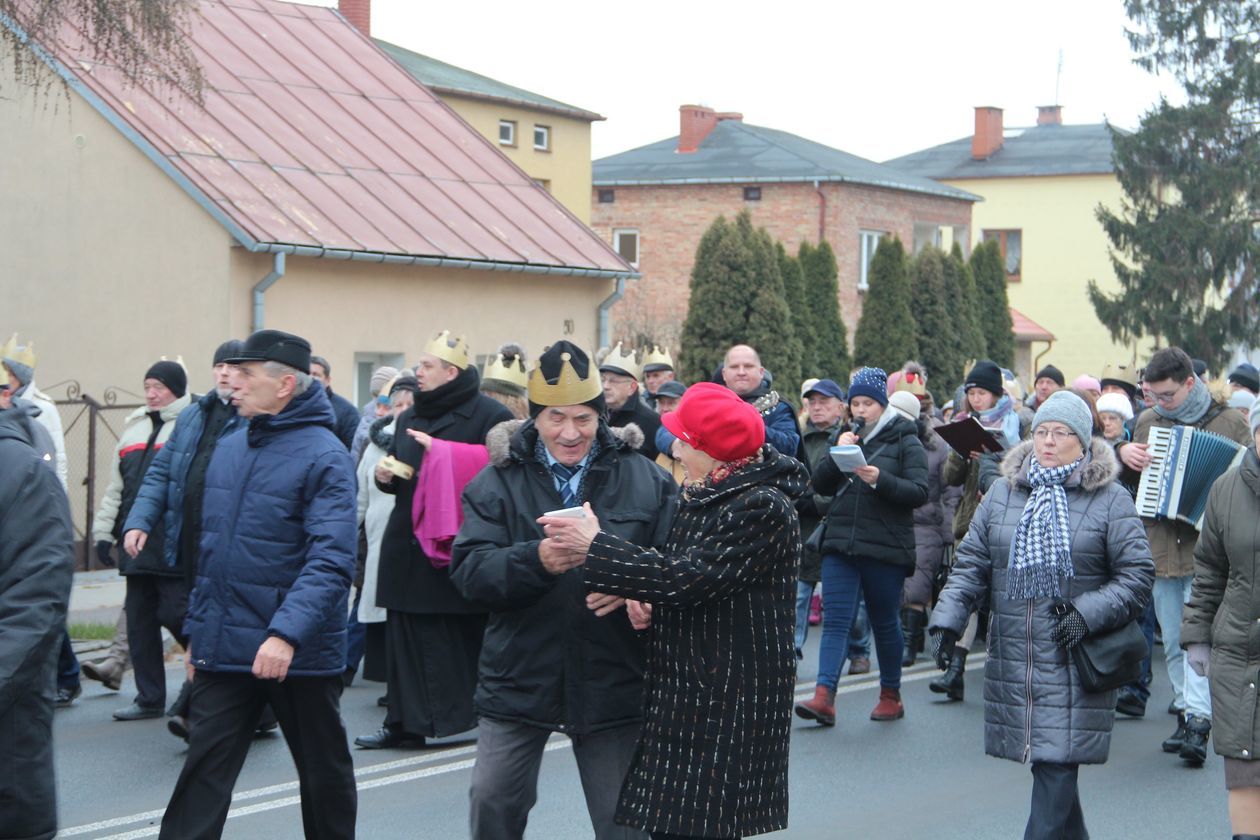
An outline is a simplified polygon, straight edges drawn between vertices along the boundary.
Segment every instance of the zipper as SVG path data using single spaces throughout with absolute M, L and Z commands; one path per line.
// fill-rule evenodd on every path
M 1029 600 L 1027 608 L 1026 629 L 1026 651 L 1027 655 L 1026 676 L 1026 704 L 1025 741 L 1021 761 L 1022 765 L 1028 763 L 1031 751 L 1032 718 L 1033 712 L 1032 704 L 1033 674 L 1034 663 L 1033 648 L 1033 601 Z

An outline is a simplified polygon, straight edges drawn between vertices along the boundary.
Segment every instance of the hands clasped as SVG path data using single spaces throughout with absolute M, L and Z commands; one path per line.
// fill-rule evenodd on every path
M 583 564 L 591 543 L 600 530 L 599 522 L 588 502 L 583 505 L 586 515 L 582 518 L 541 516 L 536 520 L 543 527 L 545 538 L 539 543 L 539 553 L 542 564 L 549 573 L 557 575 Z

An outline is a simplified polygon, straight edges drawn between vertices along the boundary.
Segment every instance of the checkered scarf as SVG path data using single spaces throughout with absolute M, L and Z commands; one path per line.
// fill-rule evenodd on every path
M 1060 595 L 1059 577 L 1072 578 L 1074 574 L 1070 551 L 1070 532 L 1068 524 L 1068 503 L 1063 483 L 1083 461 L 1084 456 L 1071 463 L 1051 468 L 1041 467 L 1034 458 L 1029 465 L 1028 480 L 1032 489 L 1017 526 L 1010 551 L 1007 588 L 1007 598 L 1029 600 Z

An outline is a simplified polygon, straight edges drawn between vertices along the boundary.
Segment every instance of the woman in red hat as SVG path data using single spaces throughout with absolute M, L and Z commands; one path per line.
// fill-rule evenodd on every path
M 757 411 L 727 388 L 708 382 L 689 387 L 677 410 L 662 417 L 663 424 L 679 439 L 686 479 L 669 539 L 663 552 L 636 546 L 602 531 L 588 507 L 586 519 L 541 518 L 548 540 L 585 557 L 585 578 L 588 589 L 630 598 L 631 618 L 639 626 L 650 626 L 651 654 L 646 722 L 636 756 L 621 792 L 617 820 L 658 837 L 742 837 L 786 828 L 788 751 L 795 672 L 794 633 L 795 572 L 800 549 L 799 525 L 792 501 L 806 488 L 807 475 L 801 463 L 765 444 L 765 426 Z

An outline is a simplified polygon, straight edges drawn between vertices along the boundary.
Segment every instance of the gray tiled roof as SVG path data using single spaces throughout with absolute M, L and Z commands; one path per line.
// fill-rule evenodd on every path
M 372 39 L 378 46 L 394 59 L 417 80 L 436 92 L 502 102 L 514 105 L 542 110 L 588 121 L 602 121 L 604 116 L 519 88 L 412 51 L 379 39 Z
M 924 177 L 870 161 L 789 133 L 726 119 L 718 123 L 694 153 L 680 154 L 676 152 L 678 138 L 674 137 L 593 161 L 593 185 L 600 186 L 665 184 L 809 182 L 814 181 L 840 181 L 922 193 L 969 201 L 980 200 L 977 196 Z
M 972 160 L 970 136 L 887 161 L 886 165 L 927 177 L 945 180 L 954 179 L 1111 173 L 1115 170 L 1112 161 L 1112 140 L 1106 124 L 1085 125 L 1048 125 L 1006 130 L 1003 147 L 984 161 Z

